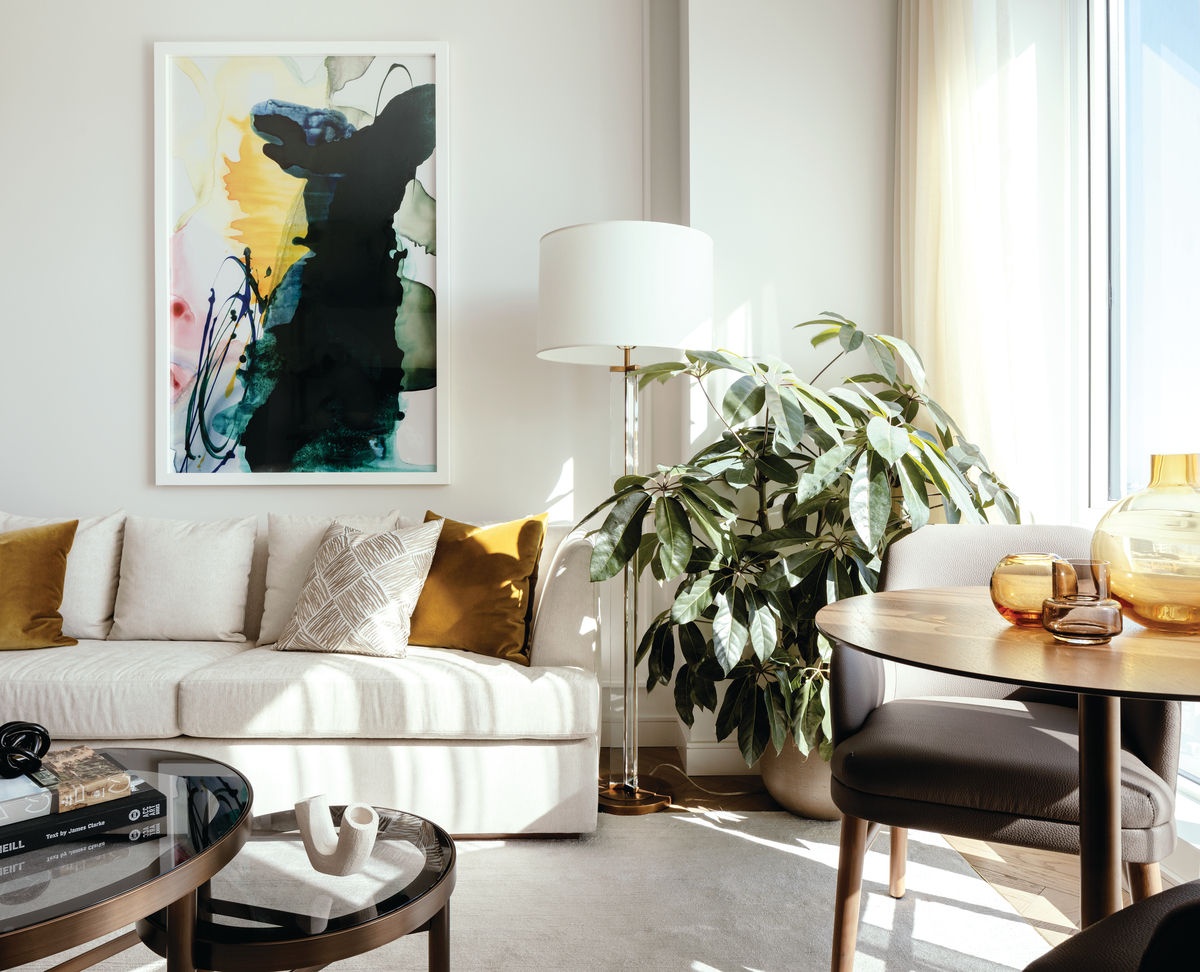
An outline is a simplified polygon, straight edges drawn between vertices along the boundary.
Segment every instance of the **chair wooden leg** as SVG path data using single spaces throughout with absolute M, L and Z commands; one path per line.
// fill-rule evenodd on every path
M 1151 863 L 1147 864 L 1128 862 L 1126 863 L 1132 901 L 1137 902 L 1155 894 L 1159 893 L 1163 890 L 1160 867 L 1158 863 Z
M 894 898 L 903 898 L 906 891 L 906 885 L 905 881 L 908 834 L 908 828 L 890 827 L 890 857 L 889 894 Z
M 863 864 L 867 845 L 868 821 L 843 813 L 836 887 L 831 968 L 832 972 L 852 972 L 853 967 L 860 907 L 860 896 Z

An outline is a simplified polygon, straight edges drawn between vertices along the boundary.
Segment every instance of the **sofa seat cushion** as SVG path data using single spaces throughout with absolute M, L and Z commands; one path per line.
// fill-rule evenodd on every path
M 246 738 L 519 739 L 567 739 L 587 736 L 599 730 L 599 685 L 593 673 L 576 668 L 525 667 L 506 660 L 454 650 L 409 646 L 407 658 L 395 658 L 253 649 L 188 675 L 180 686 L 181 731 L 193 737 Z
M 0 712 L 9 718 L 44 724 L 53 740 L 87 738 L 171 738 L 182 732 L 178 716 L 178 685 L 186 674 L 245 652 L 245 645 L 219 642 L 98 641 L 81 639 L 78 644 L 47 651 L 13 651 L 0 653 Z

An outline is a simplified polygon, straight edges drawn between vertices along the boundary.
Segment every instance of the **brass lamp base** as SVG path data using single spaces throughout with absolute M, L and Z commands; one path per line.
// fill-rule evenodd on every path
M 639 786 L 635 789 L 627 786 L 621 782 L 610 780 L 600 780 L 598 807 L 600 811 L 620 815 L 639 815 L 657 812 L 669 806 L 672 800 L 665 781 L 654 777 L 638 776 Z

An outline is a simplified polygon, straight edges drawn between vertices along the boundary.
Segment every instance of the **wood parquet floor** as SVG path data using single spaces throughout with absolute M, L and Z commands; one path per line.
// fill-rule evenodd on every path
M 947 842 L 1051 944 L 1057 944 L 1078 929 L 1080 918 L 1078 857 L 956 837 L 946 837 Z M 651 747 L 639 749 L 639 773 L 661 778 L 671 786 L 674 811 L 699 809 L 741 811 L 782 809 L 765 790 L 758 775 L 688 777 L 684 772 L 679 754 L 675 749 Z M 609 766 L 609 750 L 601 750 L 601 768 L 606 771 Z M 1174 883 L 1164 874 L 1164 887 Z

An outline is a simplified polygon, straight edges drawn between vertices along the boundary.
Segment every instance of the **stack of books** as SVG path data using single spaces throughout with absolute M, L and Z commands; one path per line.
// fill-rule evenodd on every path
M 12 779 L 0 779 L 0 858 L 68 841 L 123 840 L 128 842 L 161 835 L 161 827 L 145 824 L 166 814 L 166 797 L 140 777 L 128 771 L 108 755 L 82 746 L 47 754 L 40 769 Z

